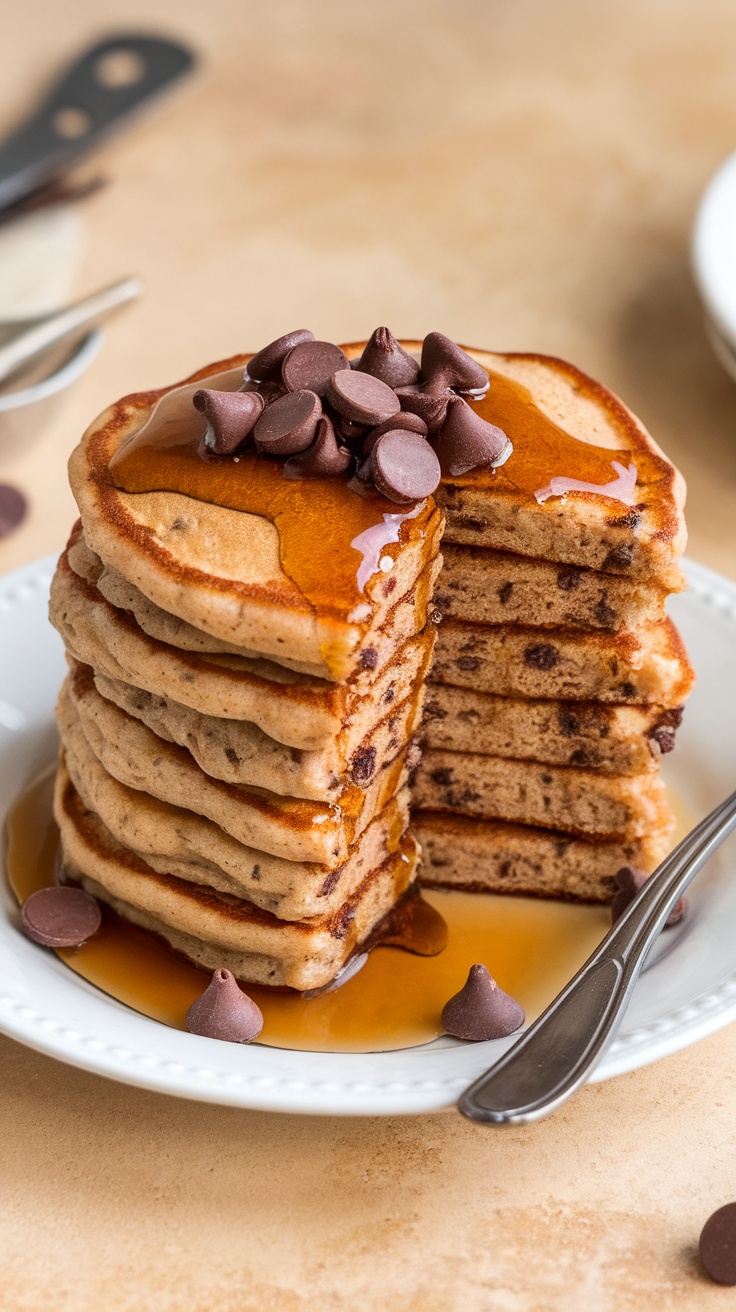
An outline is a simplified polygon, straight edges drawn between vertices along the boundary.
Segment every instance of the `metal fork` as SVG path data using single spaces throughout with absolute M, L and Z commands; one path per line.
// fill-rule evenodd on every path
M 736 826 L 736 791 L 718 806 L 685 837 L 645 883 L 634 900 L 573 979 L 504 1056 L 462 1094 L 458 1102 L 459 1111 L 472 1120 L 498 1125 L 535 1122 L 558 1108 L 582 1086 L 618 1028 L 647 955 L 679 898 L 719 845 Z

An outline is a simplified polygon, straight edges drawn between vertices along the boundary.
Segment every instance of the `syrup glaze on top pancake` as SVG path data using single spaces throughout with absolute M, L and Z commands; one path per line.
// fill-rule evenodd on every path
M 247 355 L 205 369 L 177 388 L 125 398 L 93 424 L 71 460 L 70 473 L 90 546 L 163 608 L 221 637 L 275 656 L 288 647 L 291 657 L 321 662 L 326 677 L 339 680 L 348 676 L 381 606 L 381 592 L 389 582 L 406 589 L 436 548 L 441 523 L 430 499 L 408 512 L 374 493 L 360 497 L 343 478 L 318 478 L 295 483 L 283 477 L 281 463 L 247 451 L 236 461 L 206 463 L 196 454 L 205 421 L 190 402 L 202 379 L 225 391 L 239 387 Z M 436 494 L 448 513 L 448 538 L 594 568 L 676 590 L 683 584 L 676 558 L 684 544 L 684 482 L 634 416 L 607 390 L 567 364 L 552 357 L 469 352 L 491 375 L 491 388 L 484 399 L 470 398 L 477 413 L 509 434 L 514 448 L 506 464 L 445 479 Z M 388 582 L 377 571 L 359 588 L 355 539 L 368 529 L 387 524 L 389 517 L 399 540 L 385 547 L 393 571 Z M 603 492 L 615 478 L 615 464 L 622 469 L 636 468 L 635 504 Z M 540 502 L 539 493 L 559 477 L 584 484 Z M 359 355 L 363 343 L 345 347 L 348 358 Z M 416 354 L 420 342 L 403 344 Z

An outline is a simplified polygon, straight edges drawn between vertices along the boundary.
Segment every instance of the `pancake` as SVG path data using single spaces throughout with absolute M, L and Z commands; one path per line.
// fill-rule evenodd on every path
M 597 700 L 605 703 L 657 705 L 669 709 L 681 706 L 693 686 L 695 676 L 679 634 L 669 618 L 664 622 L 614 634 L 563 629 L 540 631 L 531 627 L 475 624 L 446 619 L 440 627 L 431 673 L 432 682 L 476 689 L 499 696 L 571 700 Z
M 393 703 L 404 700 L 428 665 L 434 641 L 433 625 L 403 644 L 377 676 L 369 664 L 348 682 L 340 685 L 292 671 L 271 661 L 214 653 L 205 655 L 177 649 L 146 635 L 131 614 L 111 606 L 94 586 L 72 571 L 66 552 L 61 557 L 51 585 L 50 617 L 72 657 L 111 677 L 164 697 L 171 697 L 206 715 L 252 722 L 271 738 L 301 750 L 316 750 L 340 739 L 345 755 L 350 756 Z
M 582 839 L 531 826 L 421 811 L 414 816 L 413 827 L 422 848 L 421 882 L 424 886 L 457 888 L 476 892 L 521 894 L 608 903 L 613 895 L 615 873 L 625 864 L 651 873 L 671 848 L 671 825 L 627 841 Z
M 465 753 L 478 752 L 482 754 L 597 769 L 607 773 L 636 775 L 656 768 L 661 755 L 674 747 L 676 731 L 682 718 L 681 708 L 666 710 L 660 706 L 617 706 L 594 702 L 578 702 L 502 697 L 431 682 L 427 685 L 421 739 L 426 747 Z
M 278 796 L 265 790 L 233 785 L 209 778 L 185 749 L 168 744 L 97 693 L 89 667 L 76 666 L 62 688 L 56 713 L 63 744 L 68 721 L 77 715 L 88 743 L 103 767 L 123 784 L 207 817 L 243 844 L 292 860 L 322 863 L 333 869 L 345 863 L 350 845 L 403 784 L 406 752 L 382 770 L 366 791 L 353 787 L 342 796 L 339 803 L 327 804 Z
M 342 491 L 325 478 L 317 488 L 308 481 L 289 485 L 287 509 L 277 511 L 276 502 L 284 481 L 278 466 L 260 466 L 260 475 L 273 481 L 258 514 L 235 509 L 226 504 L 242 471 L 197 462 L 194 495 L 161 486 L 139 491 L 122 489 L 113 482 L 110 465 L 123 446 L 128 454 L 146 438 L 141 432 L 160 401 L 152 424 L 181 438 L 190 424 L 194 437 L 206 424 L 190 402 L 202 379 L 233 391 L 240 385 L 248 355 L 202 369 L 182 386 L 126 397 L 104 412 L 85 434 L 70 458 L 69 475 L 89 546 L 161 609 L 226 641 L 277 660 L 283 651 L 290 661 L 318 669 L 322 677 L 342 681 L 360 668 L 361 654 L 383 623 L 394 600 L 410 591 L 429 562 L 437 555 L 444 519 L 431 498 L 408 510 L 380 498 L 363 504 L 357 496 L 342 516 L 333 497 Z M 362 532 L 388 516 L 397 527 L 381 549 L 389 564 L 389 577 L 375 567 L 362 587 L 355 582 L 362 556 L 353 545 L 351 522 Z M 318 581 L 314 594 L 308 597 L 283 566 L 292 521 L 302 558 Z M 352 551 L 350 588 L 339 590 L 333 575 L 347 563 L 334 555 L 338 544 L 341 556 Z M 208 493 L 205 480 L 217 480 L 217 492 Z
M 367 875 L 398 850 L 409 819 L 408 788 L 401 789 L 357 839 L 344 864 L 333 871 L 321 864 L 288 861 L 239 843 L 210 820 L 119 783 L 99 764 L 80 728 L 71 724 L 67 729 L 59 766 L 57 787 L 63 793 L 69 780 L 85 807 L 98 815 L 115 840 L 141 857 L 157 873 L 166 874 L 245 899 L 285 920 L 329 916 L 350 896 Z
M 475 754 L 429 750 L 424 753 L 413 783 L 413 808 L 437 810 L 544 826 L 580 836 L 598 836 L 621 839 L 639 838 L 651 830 L 662 829 L 669 815 L 664 786 L 656 772 L 635 776 L 612 776 L 599 772 Z
M 215 637 L 162 610 L 117 571 L 103 564 L 100 558 L 86 545 L 79 521 L 73 529 L 67 549 L 66 560 L 76 574 L 95 586 L 100 594 L 116 609 L 130 612 L 143 632 L 152 638 L 185 651 L 205 653 L 225 653 L 257 660 L 261 655 Z M 398 646 L 419 632 L 425 626 L 428 603 L 443 561 L 436 555 L 426 567 L 409 592 L 394 603 L 383 624 L 374 631 L 370 646 L 364 647 L 361 653 L 361 667 L 379 671 L 392 659 Z M 278 662 L 280 666 L 320 678 L 322 669 L 317 665 L 294 661 L 281 651 Z
M 169 698 L 163 698 L 96 672 L 93 679 L 100 695 L 146 725 L 157 736 L 187 749 L 206 775 L 231 783 L 250 785 L 290 797 L 329 802 L 339 801 L 341 794 L 352 785 L 365 789 L 376 774 L 405 748 L 422 718 L 423 688 L 414 691 L 400 703 L 393 702 L 382 718 L 347 759 L 341 751 L 339 740 L 317 752 L 302 752 L 271 739 L 252 723 L 205 716 Z
M 577 627 L 614 632 L 664 618 L 665 592 L 658 586 L 586 569 L 483 548 L 449 545 L 443 548 L 443 566 L 440 584 L 435 591 L 433 601 L 443 615 L 473 622 L 492 624 L 520 623 L 528 626 Z
M 501 427 L 518 444 L 502 470 L 473 471 L 461 477 L 444 479 L 434 496 L 447 515 L 445 542 L 471 544 L 584 567 L 647 582 L 669 591 L 680 591 L 685 583 L 677 560 L 687 544 L 683 509 L 686 489 L 683 478 L 665 456 L 641 423 L 612 392 L 564 360 L 536 354 L 505 354 L 471 350 L 472 356 L 491 372 L 491 387 L 480 413 Z M 564 435 L 617 452 L 620 464 L 634 463 L 638 473 L 634 504 L 629 505 L 592 491 L 573 491 L 538 503 L 534 494 L 554 476 L 585 480 L 585 451 L 564 439 Z M 520 388 L 564 434 L 552 430 L 537 439 L 539 462 L 545 469 L 527 488 L 532 440 L 518 442 L 518 430 L 524 432 L 531 415 L 523 408 L 515 427 L 506 421 L 505 380 L 510 380 L 512 390 Z M 613 479 L 616 472 L 611 467 L 606 477 Z
M 306 990 L 327 985 L 352 953 L 404 893 L 414 877 L 417 860 L 416 845 L 408 837 L 401 849 L 368 875 L 352 895 L 332 915 L 307 921 L 283 921 L 245 901 L 156 872 L 139 857 L 115 841 L 96 814 L 86 809 L 70 785 L 56 792 L 55 814 L 61 833 L 64 874 L 127 919 L 163 937 L 176 953 L 209 970 L 227 968 L 243 983 L 255 983 Z

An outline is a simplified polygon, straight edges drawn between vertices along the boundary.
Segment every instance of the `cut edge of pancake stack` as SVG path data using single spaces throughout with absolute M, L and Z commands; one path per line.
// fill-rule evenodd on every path
M 309 991 L 327 986 L 415 884 L 420 850 L 409 830 L 409 791 L 426 678 L 437 631 L 427 613 L 437 573 L 443 517 L 426 488 L 392 498 L 392 460 L 384 461 L 382 488 L 356 499 L 345 478 L 303 477 L 289 484 L 278 464 L 260 457 L 285 454 L 306 410 L 319 426 L 306 439 L 310 451 L 343 458 L 326 412 L 325 394 L 302 390 L 272 452 L 264 437 L 249 474 L 270 477 L 278 498 L 287 489 L 299 515 L 306 498 L 334 497 L 379 526 L 382 540 L 360 547 L 373 563 L 358 606 L 345 613 L 336 602 L 306 601 L 282 567 L 284 526 L 214 499 L 161 488 L 135 494 L 117 488 L 109 475 L 115 457 L 142 429 L 158 396 L 127 397 L 92 426 L 70 461 L 71 480 L 81 515 L 54 575 L 49 615 L 64 640 L 70 669 L 56 708 L 62 745 L 53 806 L 61 834 L 63 876 L 166 942 L 175 953 L 208 970 L 226 969 L 243 982 Z M 167 390 L 157 433 L 164 430 L 173 404 L 203 427 L 191 451 L 197 479 L 222 472 L 230 436 L 228 406 L 253 402 L 253 383 L 242 380 L 246 358 L 226 372 L 227 390 L 213 394 L 222 411 L 203 417 L 192 403 L 199 384 L 189 384 L 183 402 Z M 333 372 L 348 365 L 340 350 L 302 333 L 291 336 L 325 352 Z M 360 560 L 347 537 L 352 590 Z M 331 582 L 309 576 L 316 596 L 328 595 Z M 241 474 L 236 460 L 226 464 L 230 480 Z M 393 405 L 399 408 L 392 389 L 378 383 Z M 296 343 L 282 343 L 281 360 Z M 327 538 L 334 525 L 316 525 Z M 292 408 L 293 388 L 283 398 Z
M 654 497 L 637 488 L 638 503 L 627 511 L 595 515 L 569 495 L 543 501 L 530 509 L 495 496 L 494 491 L 446 481 L 437 495 L 449 515 L 443 545 L 444 565 L 434 602 L 444 612 L 426 699 L 422 761 L 415 780 L 413 823 L 423 849 L 422 883 L 467 889 L 610 901 L 617 871 L 626 864 L 650 873 L 670 850 L 674 819 L 659 772 L 660 757 L 671 750 L 694 675 L 678 633 L 663 611 L 667 593 L 683 587 L 677 559 L 684 546 L 684 484 L 670 464 L 668 481 Z M 477 355 L 488 368 L 510 376 L 561 427 L 597 443 L 632 447 L 632 434 L 647 451 L 662 454 L 618 399 L 565 363 L 540 357 Z

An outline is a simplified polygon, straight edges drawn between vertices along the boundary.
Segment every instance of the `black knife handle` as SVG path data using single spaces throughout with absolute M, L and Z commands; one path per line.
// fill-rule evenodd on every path
M 18 201 L 50 180 L 62 169 L 95 147 L 133 113 L 194 67 L 195 59 L 191 50 L 172 41 L 134 34 L 121 34 L 99 43 L 89 49 L 67 69 L 35 113 L 0 144 L 0 210 Z

